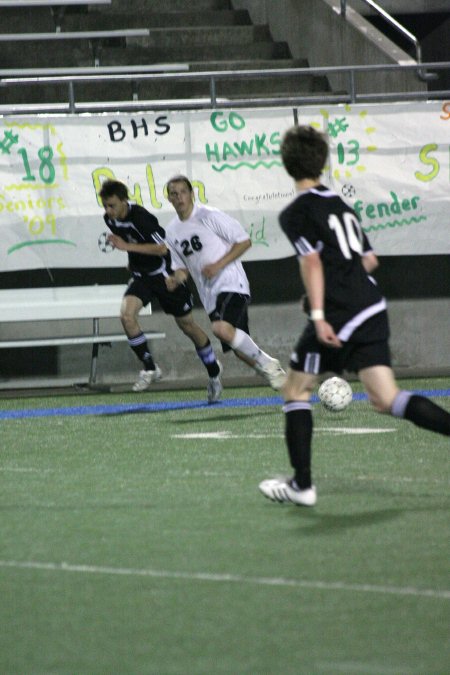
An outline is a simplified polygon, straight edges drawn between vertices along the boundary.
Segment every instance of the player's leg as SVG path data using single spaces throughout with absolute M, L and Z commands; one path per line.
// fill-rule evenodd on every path
M 145 335 L 142 330 L 138 320 L 138 316 L 140 311 L 144 305 L 148 304 L 149 299 L 146 290 L 138 280 L 133 280 L 129 286 L 122 300 L 120 312 L 120 317 L 123 327 L 128 338 L 128 344 L 142 364 L 142 368 L 137 381 L 133 386 L 133 391 L 143 391 L 147 389 L 153 381 L 158 381 L 161 377 L 161 371 L 154 361 Z
M 207 387 L 207 398 L 209 403 L 213 403 L 219 400 L 223 389 L 221 378 L 222 366 L 217 359 L 213 348 L 207 335 L 199 325 L 194 321 L 192 311 L 181 317 L 174 317 L 177 324 L 182 331 L 193 343 L 195 347 L 197 355 L 205 367 L 208 373 L 209 379 Z
M 182 332 L 193 342 L 198 356 L 204 365 L 210 377 L 215 377 L 219 375 L 220 369 L 216 356 L 208 336 L 205 332 L 194 320 L 192 312 L 182 316 L 174 316 L 175 321 Z
M 248 319 L 248 306 L 249 300 L 248 296 L 236 293 L 219 293 L 215 310 L 210 315 L 213 333 L 222 343 L 232 349 L 241 360 L 264 376 L 275 390 L 279 390 L 284 383 L 286 375 L 278 360 L 273 358 L 262 350 L 254 341 L 249 334 Z
M 291 465 L 295 470 L 294 478 L 299 488 L 303 490 L 311 487 L 312 483 L 311 468 L 311 450 L 313 427 L 312 410 L 310 400 L 317 381 L 317 375 L 296 371 L 289 368 L 287 379 L 282 391 L 284 400 L 283 410 L 285 417 L 285 436 Z
M 294 371 L 289 367 L 285 384 L 282 389 L 284 400 L 283 412 L 285 417 L 285 439 L 291 465 L 295 474 L 289 479 L 280 479 L 276 478 L 263 481 L 259 486 L 260 491 L 271 500 L 282 502 L 288 501 L 303 506 L 312 506 L 317 502 L 316 489 L 312 481 L 311 461 L 312 457 L 313 420 L 310 399 L 317 380 L 317 375 Z
M 292 355 L 286 381 L 282 389 L 284 401 L 283 410 L 285 417 L 285 439 L 291 465 L 294 470 L 294 476 L 289 480 L 272 479 L 261 483 L 259 488 L 265 496 L 275 501 L 290 501 L 298 505 L 313 506 L 317 499 L 315 486 L 313 485 L 311 464 L 312 460 L 313 419 L 310 399 L 320 373 L 331 368 L 331 364 L 327 360 L 327 353 L 332 359 L 336 359 L 336 350 L 326 350 L 318 343 L 313 325 L 308 325 L 296 345 Z
M 424 396 L 415 394 L 409 391 L 399 390 L 391 368 L 384 366 L 373 366 L 359 371 L 359 376 L 369 396 L 369 400 L 379 412 L 390 414 L 396 417 L 407 419 L 419 427 L 446 435 L 450 435 L 450 414 L 445 410 Z
M 392 369 L 388 366 L 384 365 L 374 365 L 376 366 L 367 367 L 359 370 L 358 375 L 368 395 L 370 404 L 380 413 L 390 413 L 394 401 L 399 392 Z
M 192 314 L 193 298 L 187 286 L 181 285 L 173 292 L 167 290 L 164 279 L 162 278 L 157 281 L 158 285 L 154 292 L 164 312 L 173 316 L 178 327 L 194 344 L 197 355 L 207 371 L 209 379 L 207 387 L 207 398 L 209 403 L 213 403 L 219 400 L 223 387 L 221 379 L 222 366 L 218 361 L 208 336 L 205 332 L 195 321 Z

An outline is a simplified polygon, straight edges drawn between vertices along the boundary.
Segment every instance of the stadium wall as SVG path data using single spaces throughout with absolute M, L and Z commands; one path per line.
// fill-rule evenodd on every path
M 449 301 L 450 257 L 448 253 L 448 136 L 440 136 L 450 122 L 449 108 L 434 103 L 406 114 L 393 105 L 378 119 L 390 121 L 378 124 L 376 152 L 371 152 L 361 179 L 354 171 L 352 181 L 356 190 L 352 197 L 366 204 L 369 196 L 378 190 L 380 204 L 386 202 L 394 190 L 399 199 L 392 200 L 391 208 L 412 207 L 412 195 L 424 195 L 417 203 L 425 205 L 418 220 L 382 228 L 373 234 L 380 237 L 381 266 L 376 275 L 391 308 L 393 358 L 397 372 L 407 374 L 448 374 L 450 370 L 450 320 Z M 127 282 L 123 259 L 114 267 L 109 267 L 109 255 L 97 250 L 97 238 L 104 228 L 89 165 L 90 158 L 86 152 L 71 155 L 70 135 L 58 137 L 59 159 L 50 161 L 48 148 L 53 147 L 52 129 L 44 128 L 49 140 L 32 142 L 31 135 L 38 133 L 34 124 L 13 126 L 4 119 L 3 144 L 12 143 L 16 136 L 18 152 L 2 153 L 6 179 L 2 183 L 2 244 L 4 253 L 0 282 L 4 288 Z M 257 174 L 248 165 L 245 171 L 246 179 L 230 170 L 227 179 L 215 178 L 210 163 L 195 153 L 188 163 L 198 161 L 196 173 L 208 188 L 211 179 L 211 203 L 228 210 L 231 196 L 247 195 L 260 196 L 258 207 L 265 218 L 273 210 L 272 236 L 269 247 L 258 246 L 259 229 L 253 228 L 255 258 L 244 261 L 253 291 L 253 303 L 250 310 L 252 332 L 261 346 L 279 357 L 286 364 L 294 341 L 306 321 L 298 305 L 302 291 L 295 257 L 282 249 L 284 238 L 277 235 L 276 214 L 289 198 L 287 192 L 293 188 L 281 166 L 272 166 Z M 76 381 L 86 376 L 87 346 L 29 351 L 3 349 L 0 358 L 1 387 L 9 386 L 14 378 L 26 378 L 31 372 L 43 377 L 56 376 Z M 168 381 L 191 380 L 204 375 L 189 342 L 177 330 L 172 319 L 156 310 L 150 328 L 165 331 L 169 338 L 155 344 L 155 353 Z M 125 344 L 102 351 L 98 378 L 107 382 L 131 381 L 139 365 Z M 23 204 L 26 209 L 51 208 L 45 217 L 15 210 L 11 196 L 33 172 L 47 182 L 42 196 L 30 190 L 27 200 L 17 198 L 14 204 Z M 61 248 L 29 245 L 50 233 L 59 234 L 59 220 L 51 210 L 58 204 L 58 193 L 69 211 L 69 202 L 77 207 L 68 230 L 63 213 Z M 138 190 L 133 176 L 148 164 L 148 151 L 140 142 L 140 154 L 120 147 L 111 165 L 133 163 L 129 174 L 119 174 L 120 179 L 130 174 L 129 185 Z M 273 111 L 261 122 L 260 110 L 246 120 L 246 133 L 261 135 L 269 123 L 279 124 L 279 112 Z M 368 116 L 346 109 L 348 127 L 337 138 L 338 142 L 351 132 L 347 141 L 350 148 L 364 128 L 352 125 Z M 59 249 L 63 257 L 76 248 L 67 240 L 79 236 L 79 245 L 73 265 L 69 268 L 40 259 L 39 255 L 52 256 Z M 259 381 L 235 359 L 225 357 L 227 377 Z M 329 109 L 325 117 L 317 110 L 304 120 L 321 124 L 341 120 L 341 109 Z M 398 153 L 393 140 L 406 138 L 406 119 L 416 137 L 418 128 L 422 137 Z M 24 157 L 41 146 L 47 149 L 38 162 L 25 167 Z M 330 171 L 336 190 L 352 187 L 348 180 Z M 21 333 L 22 326 L 3 326 L 0 330 L 3 338 Z M 163 173 L 152 197 L 160 200 L 163 212 Z M 104 162 L 110 152 L 101 148 L 94 160 Z M 197 309 L 196 315 L 200 323 L 209 328 L 205 313 Z M 392 242 L 406 250 L 405 255 L 393 255 Z M 23 260 L 15 269 L 7 267 L 8 252 L 10 261 Z M 270 199 L 263 201 L 269 190 L 260 184 L 269 179 Z M 339 169 L 339 152 L 335 141 L 334 156 Z M 18 171 L 19 180 L 11 183 L 12 170 Z M 179 153 L 178 135 L 174 133 L 174 146 Z M 36 262 L 35 268 L 27 263 L 31 254 Z M 411 177 L 418 173 L 419 179 L 414 186 Z M 389 157 L 393 158 L 391 168 L 385 169 Z M 90 257 L 92 265 L 79 268 Z M 74 146 L 77 140 L 82 134 L 73 134 Z M 306 110 L 300 109 L 299 116 L 303 119 Z M 393 124 L 401 133 L 392 133 Z M 230 191 L 234 183 L 239 190 Z M 87 221 L 88 210 L 93 221 Z M 11 172 L 6 165 L 11 160 Z

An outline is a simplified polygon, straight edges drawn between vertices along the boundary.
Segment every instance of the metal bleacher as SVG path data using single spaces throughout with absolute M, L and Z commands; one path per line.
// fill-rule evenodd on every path
M 0 57 L 0 114 L 55 112 L 77 113 L 119 110 L 199 109 L 203 108 L 294 105 L 424 99 L 429 97 L 426 80 L 440 72 L 450 70 L 450 62 L 420 63 L 411 58 L 406 62 L 369 65 L 310 67 L 307 60 L 292 57 L 287 44 L 273 40 L 266 25 L 253 25 L 247 11 L 233 10 L 229 0 L 198 0 L 193 10 L 174 0 L 128 0 L 126 8 L 117 0 L 6 0 L 0 4 L 0 18 L 10 9 L 3 24 L 9 31 L 0 35 L 2 50 Z M 391 78 L 394 83 L 400 74 L 410 76 L 411 86 L 369 91 L 361 89 L 360 82 L 381 75 Z M 51 31 L 50 17 L 36 10 L 45 6 L 51 7 L 54 25 Z M 18 32 L 25 19 L 37 32 Z M 449 91 L 436 89 L 432 97 L 449 97 Z M 342 1 L 342 12 L 345 19 L 346 2 Z M 337 87 L 329 84 L 334 80 L 343 84 Z

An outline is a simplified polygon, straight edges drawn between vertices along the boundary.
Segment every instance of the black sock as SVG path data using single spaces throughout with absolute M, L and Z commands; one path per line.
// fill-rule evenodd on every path
M 207 343 L 203 348 L 196 348 L 197 354 L 207 370 L 209 377 L 217 377 L 220 373 L 220 368 L 215 356 L 215 354 L 209 339 Z
M 139 359 L 143 364 L 145 370 L 155 370 L 155 364 L 153 360 L 152 356 L 149 350 L 146 337 L 143 333 L 131 338 L 128 338 L 128 342 L 131 348 Z
M 291 464 L 295 471 L 294 478 L 300 489 L 304 490 L 311 487 L 312 483 L 311 466 L 311 447 L 313 427 L 313 423 L 311 407 L 310 403 L 295 401 L 285 402 L 283 409 L 285 416 L 285 437 Z
M 416 395 L 411 395 L 407 404 L 404 410 L 404 417 L 418 426 L 444 435 L 450 435 L 450 413 L 445 410 L 424 396 Z

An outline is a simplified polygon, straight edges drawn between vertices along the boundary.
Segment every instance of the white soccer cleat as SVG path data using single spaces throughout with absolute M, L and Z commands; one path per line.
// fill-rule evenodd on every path
M 141 392 L 147 390 L 151 384 L 158 381 L 162 379 L 162 374 L 159 366 L 155 364 L 155 370 L 141 370 L 139 374 L 139 378 L 132 388 L 133 392 Z
M 218 362 L 219 368 L 219 374 L 215 377 L 211 377 L 208 382 L 207 389 L 207 396 L 208 404 L 216 403 L 220 398 L 221 394 L 223 390 L 223 385 L 221 381 L 221 375 L 223 371 L 222 363 Z
M 262 375 L 268 382 L 273 389 L 277 391 L 281 389 L 285 382 L 286 378 L 286 374 L 282 367 L 277 359 L 271 359 L 268 363 L 263 366 L 255 366 L 256 371 Z
M 314 506 L 317 501 L 317 495 L 315 485 L 302 491 L 298 488 L 293 480 L 281 479 L 268 479 L 263 481 L 259 484 L 259 488 L 263 495 L 272 501 L 283 502 L 290 502 L 297 505 L 306 506 Z

